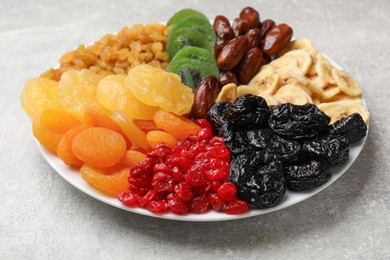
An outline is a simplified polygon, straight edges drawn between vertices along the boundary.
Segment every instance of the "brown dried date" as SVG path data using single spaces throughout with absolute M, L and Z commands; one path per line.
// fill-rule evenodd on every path
M 250 7 L 245 7 L 247 8 L 242 9 L 239 16 L 240 18 L 246 20 L 248 24 L 249 28 L 257 28 L 261 25 L 260 20 L 260 16 L 258 12 L 254 9 Z
M 219 76 L 218 80 L 221 87 L 222 87 L 230 83 L 238 84 L 236 76 L 232 71 L 224 71 L 219 74 Z
M 248 31 L 245 35 L 248 39 L 247 51 L 254 47 L 259 47 L 261 42 L 261 38 L 260 29 L 256 28 L 255 28 L 248 30 Z
M 213 25 L 214 30 L 217 36 L 223 36 L 223 38 L 228 37 L 231 39 L 234 37 L 234 33 L 229 21 L 226 17 L 222 15 L 218 15 L 215 19 Z
M 229 41 L 223 48 L 221 52 L 218 56 L 217 61 L 218 67 L 222 70 L 230 70 L 234 68 L 240 61 L 243 56 L 244 56 L 248 42 L 248 39 L 244 36 L 239 36 Z
M 265 35 L 273 28 L 276 26 L 275 22 L 273 20 L 269 19 L 262 21 L 261 31 L 260 29 L 261 40 L 262 39 L 264 39 Z
M 249 28 L 257 28 L 261 25 L 260 20 L 260 14 L 256 10 L 251 7 L 246 7 L 240 11 L 240 18 L 245 20 L 248 22 Z
M 249 50 L 245 55 L 242 60 L 239 67 L 238 74 L 238 79 L 241 83 L 246 84 L 251 80 L 258 71 L 262 62 L 262 56 L 263 56 L 262 52 L 258 47 L 254 47 Z
M 250 28 L 248 23 L 247 20 L 242 19 L 240 18 L 236 18 L 233 22 L 233 23 L 232 27 L 235 35 L 236 36 L 244 35 Z
M 192 107 L 191 113 L 193 118 L 197 119 L 201 118 L 205 118 L 209 110 L 215 103 L 215 99 L 220 89 L 219 81 L 214 77 L 210 76 L 205 78 L 201 81 L 199 83 L 195 90 L 194 95 L 194 103 Z
M 279 24 L 270 30 L 266 35 L 262 44 L 262 49 L 263 53 L 269 56 L 275 54 L 285 47 L 288 42 L 290 42 L 291 38 L 292 38 L 293 32 L 292 28 L 286 24 Z
M 223 37 L 217 36 L 217 37 L 214 48 L 215 59 L 217 59 L 219 55 L 224 47 L 231 39 L 228 39 Z M 232 38 L 234 38 L 233 36 Z

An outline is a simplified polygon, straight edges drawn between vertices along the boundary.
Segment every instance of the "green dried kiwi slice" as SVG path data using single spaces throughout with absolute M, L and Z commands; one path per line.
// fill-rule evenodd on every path
M 218 69 L 210 65 L 209 63 L 194 59 L 186 58 L 182 58 L 170 63 L 166 70 L 173 73 L 180 75 L 182 82 L 193 90 L 197 87 L 198 83 L 204 78 L 210 76 L 218 77 L 219 73 Z
M 175 24 L 173 28 L 171 29 L 170 33 L 174 33 L 174 32 L 183 28 L 190 28 L 194 29 L 198 31 L 207 38 L 208 41 L 214 46 L 216 39 L 215 31 L 214 31 L 213 27 L 208 20 L 206 22 L 204 19 L 194 16 L 190 16 Z
M 193 9 L 187 8 L 185 8 L 175 13 L 169 20 L 167 24 L 167 26 L 173 25 L 190 16 L 195 16 L 204 20 L 209 21 L 209 19 L 202 13 Z
M 213 54 L 208 50 L 203 48 L 192 46 L 186 46 L 184 47 L 178 51 L 171 61 L 171 63 L 175 63 L 178 60 L 185 58 L 187 58 L 201 61 L 201 62 L 205 63 L 209 66 L 214 68 L 218 71 L 218 67 Z
M 169 58 L 170 62 L 172 59 L 179 50 L 186 46 L 194 46 L 206 49 L 213 53 L 214 45 L 210 43 L 204 35 L 200 32 L 194 29 L 190 28 L 182 28 L 173 32 L 171 31 L 168 36 L 166 45 Z

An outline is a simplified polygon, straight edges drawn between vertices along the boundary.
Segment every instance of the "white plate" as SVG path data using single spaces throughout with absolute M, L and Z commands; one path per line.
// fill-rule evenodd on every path
M 351 145 L 349 158 L 348 162 L 341 166 L 331 168 L 332 176 L 328 182 L 318 188 L 304 192 L 297 192 L 287 191 L 283 199 L 279 205 L 275 207 L 266 209 L 251 209 L 248 213 L 239 215 L 230 215 L 213 211 L 211 211 L 205 214 L 199 214 L 177 215 L 172 213 L 168 213 L 159 215 L 152 213 L 144 208 L 131 208 L 124 205 L 116 198 L 108 196 L 96 189 L 83 179 L 78 171 L 65 165 L 61 159 L 47 150 L 37 141 L 38 146 L 43 156 L 59 175 L 76 188 L 92 197 L 105 203 L 119 208 L 128 211 L 143 215 L 159 218 L 184 221 L 195 221 L 199 222 L 206 221 L 216 221 L 233 220 L 256 216 L 279 210 L 303 201 L 311 197 L 324 189 L 333 183 L 344 174 L 357 158 L 361 151 L 365 143 L 367 136 L 357 143 Z M 341 67 L 328 57 L 326 57 L 335 67 L 339 68 Z

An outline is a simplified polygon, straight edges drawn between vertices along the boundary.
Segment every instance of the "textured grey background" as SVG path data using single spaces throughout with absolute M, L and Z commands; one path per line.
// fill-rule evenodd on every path
M 236 259 L 276 259 L 280 258 L 307 259 L 390 259 L 390 177 L 389 173 L 390 89 L 389 82 L 390 0 L 342 1 L 285 0 L 273 1 L 148 1 L 100 1 L 0 0 L 0 182 L 0 259 L 82 259 L 95 257 L 99 259 L 225 259 L 229 257 Z M 202 11 L 211 18 L 221 13 L 233 20 L 241 9 L 249 4 L 259 10 L 263 19 L 270 18 L 293 25 L 296 37 L 307 37 L 321 50 L 350 72 L 363 87 L 364 95 L 371 113 L 370 132 L 366 145 L 357 161 L 339 180 L 324 191 L 304 202 L 280 211 L 243 220 L 215 223 L 194 223 L 169 221 L 137 215 L 103 204 L 72 187 L 53 171 L 40 154 L 33 140 L 30 121 L 20 108 L 19 99 L 24 82 L 56 64 L 61 54 L 82 44 L 90 42 L 109 32 L 115 32 L 127 25 L 157 21 L 165 21 L 177 10 L 184 7 L 192 7 Z

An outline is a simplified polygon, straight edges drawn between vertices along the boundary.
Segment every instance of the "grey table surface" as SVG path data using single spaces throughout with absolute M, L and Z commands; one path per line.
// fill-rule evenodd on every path
M 390 69 L 390 0 L 330 1 L 297 0 L 263 1 L 149 1 L 100 1 L 0 0 L 0 148 L 0 259 L 145 259 L 227 259 L 390 259 L 390 159 L 390 105 L 389 73 Z M 303 37 L 311 39 L 316 47 L 334 59 L 362 85 L 364 96 L 371 114 L 369 135 L 365 146 L 358 159 L 344 175 L 327 189 L 305 201 L 285 209 L 261 216 L 234 221 L 211 223 L 181 222 L 158 219 L 127 212 L 102 203 L 81 192 L 62 179 L 45 161 L 34 142 L 29 119 L 21 109 L 19 99 L 25 81 L 56 65 L 60 55 L 84 43 L 91 42 L 110 32 L 115 32 L 127 25 L 167 20 L 176 11 L 185 7 L 197 8 L 211 18 L 221 13 L 233 20 L 242 8 L 250 4 L 260 11 L 262 19 L 269 18 L 292 25 L 297 38 Z

